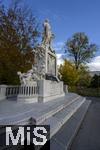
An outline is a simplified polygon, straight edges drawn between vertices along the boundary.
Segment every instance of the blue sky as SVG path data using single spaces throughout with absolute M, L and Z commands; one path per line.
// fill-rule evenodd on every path
M 59 61 L 60 63 L 60 58 L 62 51 L 61 53 L 60 49 L 65 41 L 73 35 L 73 33 L 78 32 L 85 32 L 88 37 L 89 37 L 90 41 L 91 42 L 97 44 L 99 47 L 100 45 L 100 0 L 27 0 L 29 1 L 22 0 L 24 4 L 25 4 L 31 8 L 33 12 L 37 17 L 41 24 L 47 17 L 49 19 L 52 26 L 52 31 L 53 31 L 55 35 L 54 46 L 56 48 L 56 52 L 59 53 Z M 89 65 L 90 65 L 90 67 L 92 62 L 92 67 L 89 68 L 93 69 L 93 64 L 95 69 L 96 70 L 100 70 L 100 49 L 96 54 L 96 56 Z M 9 2 L 10 3 L 11 0 L 3 0 L 3 4 L 4 2 L 7 6 Z M 98 64 L 96 69 L 96 63 Z M 96 59 L 97 57 L 97 61 Z

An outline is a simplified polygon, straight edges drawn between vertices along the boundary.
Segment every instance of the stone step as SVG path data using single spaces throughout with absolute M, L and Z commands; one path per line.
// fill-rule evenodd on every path
M 36 122 L 37 124 L 41 124 L 42 122 L 56 114 L 61 111 L 65 108 L 68 107 L 73 103 L 81 98 L 80 96 L 76 96 L 78 97 L 74 97 L 74 98 L 69 100 L 68 98 L 67 100 L 65 99 L 66 100 L 60 103 L 57 103 L 57 105 L 53 105 L 53 106 L 48 108 L 45 110 L 40 114 L 36 117 Z
M 45 120 L 49 118 L 50 118 L 51 120 L 52 116 L 58 117 L 57 116 L 59 113 L 57 112 L 63 112 L 61 113 L 59 114 L 62 115 L 60 114 L 64 115 L 62 113 L 64 113 L 65 109 L 63 108 L 67 107 L 65 108 L 70 108 L 74 106 L 70 104 L 75 104 L 73 105 L 77 104 L 78 100 L 79 102 L 81 97 L 83 99 L 82 97 L 74 95 L 73 100 L 71 95 L 71 97 L 68 97 L 67 95 L 67 100 L 64 100 L 61 104 L 61 101 L 59 101 L 59 104 L 60 105 L 53 105 L 53 108 L 52 105 L 47 109 L 45 110 L 45 116 L 44 115 L 44 111 L 40 113 L 39 114 L 39 120 L 40 118 L 39 122 L 36 122 L 36 119 L 38 120 L 38 118 L 37 118 L 35 119 L 35 123 L 34 122 L 32 119 L 31 124 L 35 124 L 36 123 L 39 124 Z M 22 118 L 22 116 L 17 116 L 18 118 L 15 117 L 14 119 L 10 118 L 13 120 L 9 120 L 9 123 L 7 120 L 3 120 L 6 122 L 2 122 L 2 124 L 17 125 L 17 124 L 20 125 L 25 124 L 23 125 L 28 124 L 30 124 L 30 120 L 29 119 L 31 116 L 27 117 L 29 116 L 25 116 L 25 118 Z M 0 127 L 0 134 L 4 132 L 5 130 L 2 129 L 2 127 Z M 61 105 L 61 106 L 62 107 L 58 106 Z M 59 107 L 61 108 L 59 109 L 58 109 Z M 49 111 L 46 112 L 46 111 L 47 110 Z M 30 114 L 31 113 L 27 114 L 30 115 Z M 31 114 L 32 115 L 33 117 L 33 114 Z M 51 108 L 52 106 L 52 109 Z M 41 118 L 43 119 L 40 119 Z M 17 120 L 18 119 L 20 120 Z M 16 129 L 16 126 L 15 127 Z
M 69 105 L 67 106 L 63 109 L 57 113 L 51 116 L 51 117 L 47 119 L 43 122 L 40 124 L 46 125 L 50 125 L 50 138 L 55 134 L 56 134 L 61 127 L 66 123 L 64 122 L 67 122 L 70 117 L 75 113 L 86 100 L 85 98 L 81 97 L 79 98 Z
M 64 97 L 57 99 L 56 99 L 53 101 L 44 103 L 44 104 L 42 103 L 38 104 L 34 104 L 33 109 L 26 112 L 21 113 L 17 115 L 16 114 L 12 116 L 7 116 L 6 118 L 6 116 L 2 118 L 0 118 L 0 125 L 6 124 L 10 125 L 9 124 L 17 125 L 18 123 L 18 125 L 23 124 L 29 124 L 30 122 L 30 121 L 34 124 L 39 124 L 50 117 L 56 113 L 60 111 L 66 107 L 68 106 L 79 98 L 80 98 L 80 96 L 76 94 L 69 94 Z M 31 121 L 30 119 L 31 117 Z
M 74 109 L 73 114 L 75 110 L 75 107 L 77 107 L 77 103 L 79 103 L 80 106 L 82 102 L 83 103 L 85 100 L 82 99 L 84 98 L 77 95 L 72 95 L 74 96 L 67 96 L 63 99 L 60 100 L 59 99 L 58 104 L 56 100 L 53 104 L 51 103 L 47 104 L 45 103 L 48 108 L 49 109 L 45 109 L 45 112 L 47 116 L 45 116 L 47 122 L 50 118 L 51 122 L 53 117 L 55 117 L 58 121 L 59 119 L 59 121 L 61 125 L 62 127 L 62 125 L 65 121 L 65 119 L 60 122 L 61 121 L 60 119 L 62 116 L 63 114 L 64 118 L 68 119 L 69 116 L 70 118 L 71 113 L 70 109 L 73 109 L 73 111 Z M 24 122 L 24 123 L 25 124 L 29 124 L 29 119 L 26 119 L 25 117 L 25 121 L 24 121 L 24 117 L 23 120 L 17 120 L 19 121 L 18 124 L 20 124 Z M 1 127 L 0 129 L 0 134 L 4 134 L 5 130 L 4 131 Z M 65 114 L 66 115 L 68 116 L 64 116 L 64 113 L 65 110 L 69 109 L 68 110 L 70 111 L 67 111 L 67 114 Z M 42 115 L 44 115 L 44 111 L 41 111 L 42 113 L 43 114 L 39 113 Z M 15 126 L 16 129 L 16 122 L 13 122 L 13 123 Z M 10 124 L 12 124 L 10 119 L 9 125 Z M 57 110 L 57 108 L 59 108 L 60 106 L 60 109 Z M 45 122 L 44 119 L 40 119 L 42 120 Z M 5 147 L 2 148 L 5 149 Z M 41 122 L 40 120 L 38 121 Z M 7 121 L 6 123 L 8 124 Z M 16 118 L 15 119 L 16 121 Z
M 50 139 L 51 148 L 49 149 L 53 150 L 57 149 L 58 150 L 64 150 L 69 147 L 72 141 L 78 130 L 83 119 L 90 104 L 90 101 L 86 101 L 86 99 L 82 97 L 77 95 L 72 95 L 74 96 L 69 96 L 65 97 L 67 98 L 66 100 L 64 99 L 66 98 L 62 99 L 62 103 L 59 99 L 57 104 L 56 100 L 53 104 L 51 103 L 47 104 L 45 103 L 46 106 L 44 107 L 46 115 L 43 120 L 44 110 L 40 109 L 42 110 L 39 112 L 39 118 L 38 122 L 35 123 L 45 125 L 50 125 L 50 135 L 51 141 Z M 29 122 L 29 118 L 23 118 L 23 121 L 21 118 L 18 123 L 18 124 L 22 124 L 22 123 L 26 124 L 30 124 Z M 59 108 L 60 105 L 64 105 L 63 106 L 59 111 L 55 111 L 56 106 L 57 107 Z M 3 134 L 4 132 L 0 127 L 0 133 Z M 16 122 L 13 124 L 17 125 Z M 41 118 L 40 120 L 40 116 L 42 116 Z M 32 116 L 34 115 L 32 114 L 31 114 Z M 5 149 L 4 146 L 3 149 Z M 15 127 L 16 129 L 16 126 Z
M 50 150 L 56 150 L 54 149 L 61 150 L 69 150 L 73 140 L 75 137 L 78 131 L 85 116 L 91 103 L 91 101 L 87 101 L 87 99 L 81 106 L 73 115 L 60 129 L 51 139 L 50 142 Z

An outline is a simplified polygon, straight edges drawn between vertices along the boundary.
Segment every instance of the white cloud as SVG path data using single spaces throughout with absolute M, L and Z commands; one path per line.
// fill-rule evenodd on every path
M 64 42 L 56 42 L 58 43 L 54 43 L 53 46 L 57 53 L 63 53 Z
M 63 63 L 63 58 L 65 54 L 64 55 L 63 45 L 64 47 L 64 42 L 60 42 L 62 41 L 58 42 L 57 42 L 53 44 L 53 48 L 55 49 L 57 57 L 57 65 L 59 65 Z
M 63 54 L 57 54 L 57 65 L 59 65 L 63 63 L 63 57 L 62 59 Z
M 100 71 L 100 56 L 96 56 L 92 61 L 93 62 L 88 63 L 88 65 L 91 71 Z

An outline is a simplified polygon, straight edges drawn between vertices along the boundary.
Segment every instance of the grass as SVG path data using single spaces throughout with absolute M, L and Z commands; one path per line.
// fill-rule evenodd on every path
M 80 95 L 85 96 L 96 97 L 100 97 L 100 88 L 87 88 L 83 87 L 79 88 L 75 87 L 69 87 L 69 91 L 72 92 L 78 93 Z

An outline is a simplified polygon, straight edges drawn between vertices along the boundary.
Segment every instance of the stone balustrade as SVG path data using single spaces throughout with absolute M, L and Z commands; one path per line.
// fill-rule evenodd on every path
M 7 98 L 17 96 L 19 93 L 19 88 L 21 87 L 17 86 L 7 86 L 6 89 L 6 96 Z
M 19 93 L 20 95 L 24 95 L 28 96 L 37 95 L 38 93 L 38 86 L 22 86 L 20 87 L 19 88 Z
M 14 86 L 0 85 L 0 100 L 5 100 L 3 99 L 10 98 L 17 97 L 18 95 L 26 97 L 24 96 L 33 96 L 33 97 L 38 95 L 38 87 L 36 85 L 32 86 Z
M 39 89 L 37 85 L 37 83 L 33 85 L 21 86 L 20 85 L 19 92 L 19 93 L 17 97 L 17 100 L 21 102 L 28 102 L 29 103 L 34 102 L 38 102 L 38 92 L 39 94 L 38 89 Z

